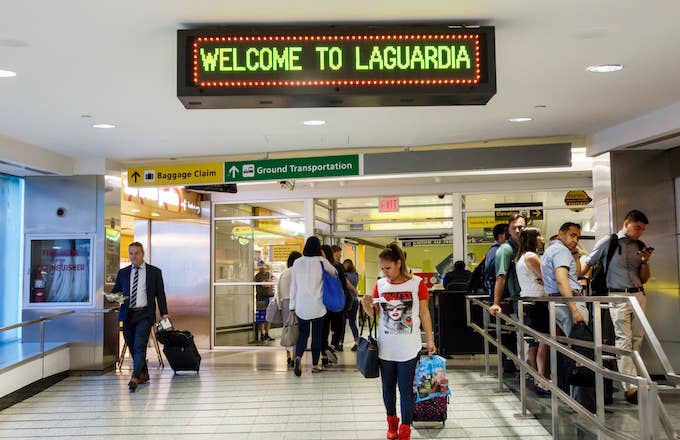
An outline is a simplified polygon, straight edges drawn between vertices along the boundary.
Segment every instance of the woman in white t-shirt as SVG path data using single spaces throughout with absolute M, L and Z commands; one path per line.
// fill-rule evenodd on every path
M 294 251 L 289 254 L 287 261 L 287 269 L 280 274 L 276 291 L 274 296 L 278 309 L 281 310 L 282 316 L 282 322 L 286 323 L 289 319 L 290 309 L 290 294 L 292 279 L 292 268 L 294 261 L 303 256 L 299 251 Z M 287 360 L 287 364 L 290 369 L 294 366 L 294 346 L 292 347 L 286 347 Z
M 372 317 L 381 312 L 377 330 L 383 397 L 387 413 L 388 430 L 387 439 L 410 439 L 415 397 L 413 391 L 413 384 L 418 355 L 422 345 L 420 327 L 421 323 L 426 335 L 428 353 L 432 356 L 436 351 L 432 330 L 432 324 L 428 304 L 428 290 L 424 282 L 420 277 L 409 274 L 404 253 L 397 243 L 392 242 L 379 255 L 380 268 L 386 277 L 378 280 L 372 295 L 364 295 L 362 305 L 367 315 Z M 397 384 L 399 388 L 402 425 L 396 414 L 396 392 Z
M 321 243 L 317 237 L 311 236 L 307 240 L 303 249 L 303 256 L 299 258 L 293 263 L 292 270 L 289 307 L 291 312 L 297 315 L 300 332 L 295 349 L 294 372 L 296 376 L 301 376 L 302 372 L 301 365 L 301 358 L 305 351 L 310 333 L 312 338 L 312 373 L 317 373 L 323 371 L 320 361 L 321 352 L 325 345 L 323 341 L 323 327 L 327 310 L 323 303 L 323 287 L 322 270 L 337 278 L 337 272 L 331 263 L 322 256 Z
M 537 253 L 543 245 L 543 240 L 540 229 L 534 227 L 524 228 L 520 236 L 516 265 L 515 264 L 517 277 L 521 289 L 520 294 L 521 298 L 534 297 L 541 297 L 546 295 L 542 282 L 541 261 Z M 543 333 L 549 333 L 548 302 L 536 302 L 532 304 L 524 304 L 524 323 L 533 329 Z M 545 343 L 535 341 L 529 344 L 528 357 L 529 364 L 545 377 L 549 377 L 547 369 L 549 348 Z M 550 393 L 537 383 L 535 387 L 537 393 L 544 394 Z

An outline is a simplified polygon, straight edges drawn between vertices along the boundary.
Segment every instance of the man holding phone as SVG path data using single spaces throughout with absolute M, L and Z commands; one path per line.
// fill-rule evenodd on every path
M 600 240 L 586 259 L 586 263 L 582 269 L 581 274 L 587 273 L 589 269 L 599 263 L 604 265 L 608 261 L 606 272 L 606 284 L 609 295 L 620 295 L 635 296 L 644 311 L 646 304 L 646 296 L 643 286 L 650 277 L 649 261 L 655 248 L 647 247 L 639 240 L 649 223 L 645 214 L 638 210 L 632 210 L 625 217 L 622 229 L 616 234 L 608 236 Z M 639 350 L 643 337 L 643 333 L 638 321 L 634 319 L 633 309 L 629 303 L 610 304 L 609 310 L 614 327 L 616 338 L 615 347 L 627 350 Z M 637 377 L 637 371 L 631 356 L 621 356 L 618 361 L 618 368 L 620 372 Z M 637 403 L 637 390 L 633 385 L 624 383 L 625 397 L 629 403 Z M 613 255 L 607 255 L 611 248 Z

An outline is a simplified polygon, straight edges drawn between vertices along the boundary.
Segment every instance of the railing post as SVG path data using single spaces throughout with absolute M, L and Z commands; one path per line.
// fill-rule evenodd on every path
M 501 326 L 502 320 L 500 315 L 496 315 L 496 329 L 497 351 L 497 371 L 498 375 L 497 384 L 497 388 L 496 392 L 499 393 L 503 392 L 503 375 L 502 348 L 502 331 Z
M 650 424 L 650 417 L 649 413 L 650 405 L 650 385 L 651 381 L 641 378 L 638 379 L 638 412 L 639 420 L 640 440 L 651 440 L 653 437 L 653 425 Z
M 484 356 L 485 370 L 484 377 L 491 377 L 490 370 L 490 359 L 489 361 L 490 354 L 489 341 L 485 338 L 483 338 L 484 342 Z M 483 329 L 485 333 L 488 332 L 490 322 L 488 310 L 482 309 L 483 319 Z
M 524 304 L 522 300 L 518 298 L 518 318 L 520 325 L 518 328 L 517 345 L 517 352 L 519 359 L 523 362 L 520 362 L 520 387 L 521 409 L 521 417 L 527 417 L 527 377 L 526 379 L 527 371 L 525 364 L 526 360 L 524 342 L 524 333 L 523 326 L 524 322 L 523 315 Z
M 551 392 L 551 406 L 552 428 L 552 433 L 553 439 L 558 439 L 558 428 L 557 424 L 558 412 L 558 400 L 556 392 Z M 556 342 L 556 324 L 555 307 L 556 305 L 554 301 L 549 301 L 549 322 L 551 339 Z M 559 385 L 557 379 L 557 352 L 554 346 L 551 344 L 550 350 L 551 370 L 551 374 L 552 380 L 555 385 Z
M 44 362 L 45 354 L 44 350 L 45 328 L 45 321 L 41 321 L 40 324 L 40 346 L 41 358 L 42 370 L 41 379 L 45 377 L 45 369 Z
M 594 346 L 594 360 L 598 367 L 603 368 L 602 351 L 602 332 L 601 309 L 601 304 L 598 300 L 593 303 L 593 316 Z M 604 423 L 605 419 L 604 402 L 604 382 L 602 374 L 598 371 L 594 374 L 596 379 L 595 385 L 596 401 L 596 413 L 599 420 Z
M 648 379 L 649 387 L 648 397 L 649 399 L 649 407 L 647 411 L 649 418 L 649 422 L 651 430 L 650 432 L 653 439 L 658 439 L 659 437 L 658 427 L 657 420 L 659 420 L 659 404 L 660 400 L 658 394 L 658 384 Z

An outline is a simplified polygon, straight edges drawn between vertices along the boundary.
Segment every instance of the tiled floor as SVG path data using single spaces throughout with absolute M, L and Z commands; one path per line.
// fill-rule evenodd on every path
M 0 438 L 99 438 L 124 437 L 166 439 L 385 439 L 385 426 L 379 379 L 366 380 L 352 368 L 353 352 L 341 353 L 341 364 L 314 376 L 309 371 L 309 358 L 301 378 L 286 369 L 284 351 L 260 351 L 204 353 L 200 376 L 190 373 L 174 376 L 171 369 L 157 370 L 155 361 L 151 363 L 151 384 L 141 386 L 134 395 L 127 391 L 128 371 L 97 376 L 72 376 L 31 398 L 0 412 Z M 411 437 L 420 439 L 475 438 L 504 439 L 547 439 L 551 437 L 536 420 L 513 418 L 520 404 L 512 394 L 494 394 L 494 378 L 482 378 L 477 371 L 455 369 L 448 372 L 453 391 L 446 426 L 417 425 Z

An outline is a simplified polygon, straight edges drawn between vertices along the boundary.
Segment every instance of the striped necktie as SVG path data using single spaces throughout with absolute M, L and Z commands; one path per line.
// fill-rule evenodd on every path
M 136 306 L 137 292 L 139 276 L 139 268 L 135 266 L 135 270 L 134 274 L 132 287 L 130 297 L 130 308 L 134 308 Z

